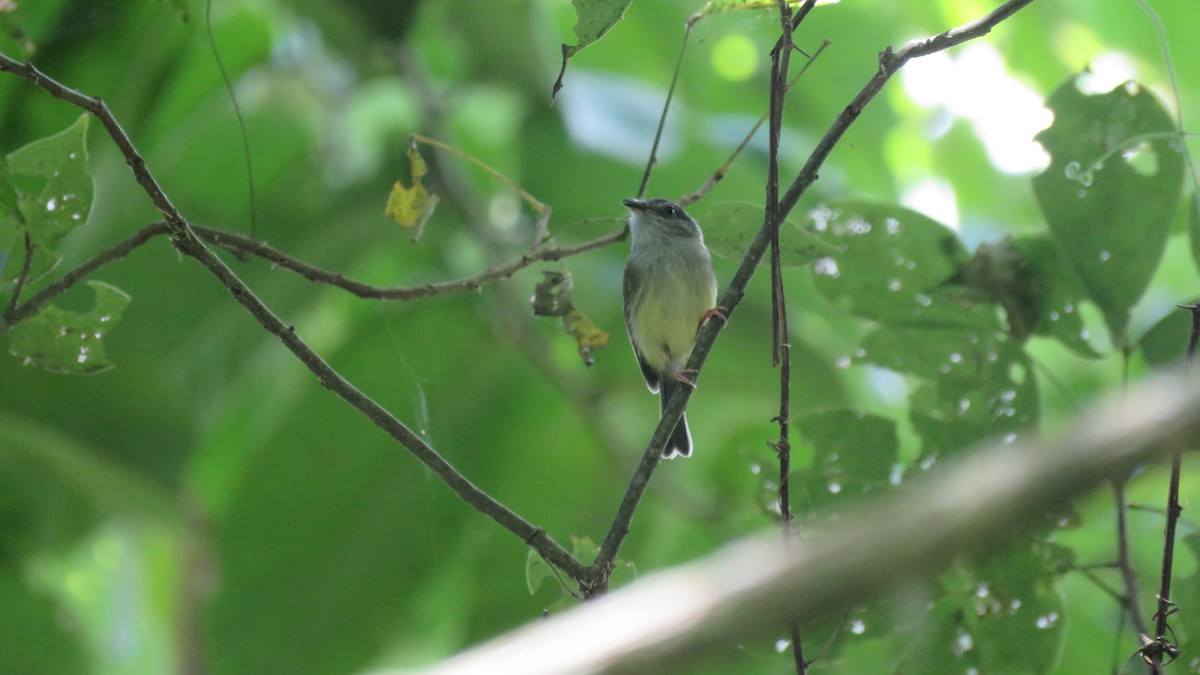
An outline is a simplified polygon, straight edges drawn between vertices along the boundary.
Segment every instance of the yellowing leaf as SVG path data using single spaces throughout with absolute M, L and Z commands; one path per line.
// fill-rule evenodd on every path
M 429 171 L 415 144 L 411 144 L 407 154 L 410 162 L 412 181 L 412 186 L 405 186 L 401 181 L 397 181 L 388 198 L 385 214 L 396 221 L 403 229 L 413 229 L 413 240 L 417 239 L 439 200 L 437 196 L 429 193 L 421 182 L 422 177 Z
M 609 334 L 598 327 L 580 310 L 573 308 L 562 316 L 564 328 L 568 334 L 575 338 L 578 346 L 578 350 L 586 365 L 590 365 L 594 362 L 593 352 L 608 346 L 610 339 Z
M 579 354 L 587 367 L 594 363 L 593 351 L 609 346 L 610 335 L 598 327 L 582 312 L 573 306 L 571 298 L 571 280 L 568 274 L 554 271 L 543 271 L 544 279 L 536 285 L 532 303 L 535 316 L 552 316 L 559 317 L 563 324 L 564 330 L 576 340 Z

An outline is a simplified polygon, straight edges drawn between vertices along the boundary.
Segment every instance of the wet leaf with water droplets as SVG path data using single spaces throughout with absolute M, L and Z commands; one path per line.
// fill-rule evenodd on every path
M 973 302 L 963 294 L 961 287 L 950 284 L 968 259 L 968 254 L 952 230 L 920 213 L 896 205 L 846 200 L 826 203 L 808 213 L 811 228 L 840 252 L 820 260 L 814 267 L 815 285 L 828 299 L 847 303 L 851 314 L 893 325 L 926 326 L 993 327 L 997 325 L 994 307 Z
M 9 334 L 9 351 L 25 363 L 52 372 L 67 374 L 97 374 L 113 367 L 104 350 L 103 338 L 118 322 L 130 299 L 124 292 L 110 285 L 96 281 L 85 282 L 95 291 L 95 302 L 91 310 L 81 313 L 64 310 L 52 305 L 13 327 Z
M 799 432 L 797 443 L 801 441 L 812 448 L 813 454 L 810 466 L 802 467 L 794 465 L 796 472 L 792 479 L 793 490 L 802 490 L 805 496 L 793 498 L 794 505 L 809 504 L 818 517 L 830 516 L 828 508 L 878 493 L 890 488 L 890 472 L 896 461 L 899 443 L 894 422 L 882 417 L 850 410 L 832 410 L 799 416 L 793 420 Z
M 963 281 L 970 293 L 980 298 L 998 303 L 1004 308 L 1010 334 L 1021 343 L 1030 335 L 1040 335 L 1056 339 L 1080 355 L 1090 358 L 1099 358 L 1086 339 L 1082 319 L 1074 309 L 1085 296 L 1077 277 L 1054 241 L 1045 236 L 1032 236 L 981 244 L 963 272 Z
M 9 281 L 19 274 L 24 261 L 24 238 L 20 232 L 27 231 L 35 248 L 29 279 L 36 279 L 53 269 L 59 263 L 58 243 L 86 220 L 92 203 L 93 183 L 88 162 L 86 143 L 89 116 L 85 114 L 69 127 L 61 132 L 32 142 L 7 156 L 7 177 L 2 182 L 8 185 L 9 191 L 0 186 L 0 193 L 11 194 L 0 198 L 7 205 L 14 194 L 20 218 L 7 207 L 0 210 L 0 245 L 7 251 L 8 259 L 21 263 L 9 265 L 0 274 L 0 282 Z
M 713 254 L 727 259 L 740 260 L 745 254 L 763 222 L 763 206 L 744 202 L 718 202 L 711 207 L 700 222 L 706 245 Z M 826 242 L 821 234 L 810 229 L 803 229 L 788 219 L 780 230 L 780 262 L 785 267 L 799 267 L 815 263 L 828 274 L 831 265 L 835 276 L 837 268 L 833 256 L 840 252 L 839 248 Z
M 1081 92 L 1073 79 L 1058 89 L 1046 102 L 1054 114 L 1054 123 L 1035 137 L 1051 155 L 1051 165 L 1033 180 L 1034 191 L 1051 232 L 1090 297 L 1102 311 L 1115 345 L 1125 345 L 1129 311 L 1148 285 L 1161 258 L 1180 199 L 1184 164 L 1179 144 L 1169 137 L 1176 128 L 1161 103 L 1146 88 L 1120 86 L 1106 94 L 1090 96 Z

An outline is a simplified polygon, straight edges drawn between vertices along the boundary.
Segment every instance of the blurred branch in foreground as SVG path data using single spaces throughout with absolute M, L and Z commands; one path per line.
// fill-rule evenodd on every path
M 469 651 L 428 671 L 426 675 L 456 675 L 479 672 L 522 672 L 527 674 L 660 672 L 665 663 L 675 668 L 749 637 L 777 632 L 780 623 L 825 617 L 914 580 L 931 578 L 945 569 L 959 552 L 996 550 L 1007 540 L 1001 534 L 1142 462 L 1166 457 L 1200 440 L 1200 385 L 1164 376 L 1090 409 L 1066 430 L 1042 441 L 988 446 L 915 481 L 895 495 L 869 503 L 841 520 L 837 530 L 789 549 L 775 531 L 731 545 L 699 561 L 647 577 L 626 588 L 550 620 L 540 621 Z

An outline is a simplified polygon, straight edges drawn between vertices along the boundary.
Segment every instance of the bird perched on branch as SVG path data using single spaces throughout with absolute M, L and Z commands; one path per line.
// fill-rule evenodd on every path
M 680 386 L 695 386 L 684 367 L 695 345 L 697 330 L 712 315 L 724 317 L 722 310 L 715 308 L 717 285 L 711 257 L 705 245 L 700 227 L 678 204 L 663 198 L 643 199 L 632 198 L 621 201 L 630 211 L 631 252 L 624 273 L 624 311 L 628 333 L 646 384 L 652 393 L 660 393 L 660 416 L 673 394 Z M 664 458 L 691 455 L 692 441 L 686 418 L 681 417 L 663 451 Z

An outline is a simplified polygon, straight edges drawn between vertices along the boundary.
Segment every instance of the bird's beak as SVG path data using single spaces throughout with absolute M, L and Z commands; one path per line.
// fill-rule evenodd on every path
M 647 209 L 647 203 L 643 200 L 635 198 L 622 199 L 622 204 L 631 210 L 642 211 Z

